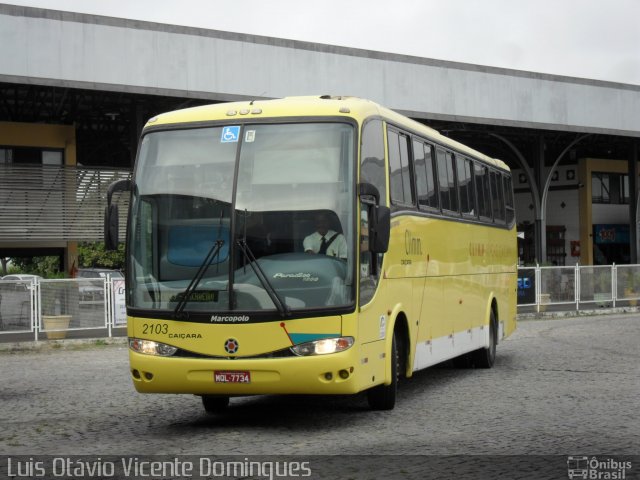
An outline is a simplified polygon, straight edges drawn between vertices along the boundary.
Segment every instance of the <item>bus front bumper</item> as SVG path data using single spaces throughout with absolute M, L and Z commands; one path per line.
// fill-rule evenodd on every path
M 199 395 L 243 395 L 266 394 L 353 394 L 360 390 L 357 380 L 356 348 L 352 348 L 343 352 L 325 355 L 264 359 L 217 359 L 154 356 L 139 353 L 129 350 L 131 376 L 136 390 L 142 393 L 187 393 Z M 245 383 L 236 382 L 240 378 L 249 382 Z M 219 381 L 226 376 L 226 381 Z

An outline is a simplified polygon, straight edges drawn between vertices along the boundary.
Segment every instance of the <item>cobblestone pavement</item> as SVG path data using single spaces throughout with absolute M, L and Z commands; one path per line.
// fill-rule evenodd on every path
M 260 396 L 234 399 L 225 416 L 206 416 L 197 397 L 185 395 L 143 395 L 136 393 L 129 378 L 127 351 L 125 345 L 97 346 L 0 353 L 0 453 L 8 455 L 144 455 L 159 454 L 182 455 L 334 455 L 399 454 L 422 455 L 589 455 L 593 454 L 638 455 L 640 451 L 640 418 L 638 411 L 640 392 L 640 318 L 630 314 L 541 321 L 521 321 L 516 332 L 499 346 L 496 366 L 490 370 L 460 370 L 446 365 L 422 371 L 401 385 L 399 402 L 392 412 L 369 412 L 364 395 L 349 397 Z

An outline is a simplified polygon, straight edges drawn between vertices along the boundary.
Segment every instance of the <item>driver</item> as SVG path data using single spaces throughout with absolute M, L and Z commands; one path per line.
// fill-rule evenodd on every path
M 330 222 L 327 213 L 319 213 L 315 218 L 316 231 L 306 237 L 303 242 L 303 246 L 306 253 L 323 254 L 345 260 L 347 257 L 347 244 L 343 235 L 330 229 Z

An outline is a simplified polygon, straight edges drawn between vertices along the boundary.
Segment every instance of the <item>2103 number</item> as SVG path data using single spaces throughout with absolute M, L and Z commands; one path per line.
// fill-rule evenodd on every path
M 144 335 L 153 334 L 167 334 L 168 332 L 168 325 L 166 324 L 145 324 L 147 323 L 143 324 L 143 333 Z

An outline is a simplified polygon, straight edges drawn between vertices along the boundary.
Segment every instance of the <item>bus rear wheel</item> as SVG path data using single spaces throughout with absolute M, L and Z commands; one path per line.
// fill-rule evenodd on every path
M 485 348 L 482 348 L 474 352 L 474 357 L 473 362 L 476 368 L 486 368 L 484 369 L 492 368 L 495 362 L 498 337 L 497 320 L 494 312 L 492 309 L 489 324 L 489 335 L 490 339 L 489 346 Z
M 391 384 L 387 385 L 379 385 L 368 390 L 367 395 L 370 408 L 374 410 L 390 410 L 394 408 L 396 402 L 399 370 L 400 357 L 397 345 L 397 334 L 394 332 L 392 340 L 392 345 L 390 358 L 391 366 Z
M 229 396 L 204 395 L 200 398 L 202 398 L 203 407 L 207 413 L 212 414 L 220 413 L 226 410 L 229 404 Z

